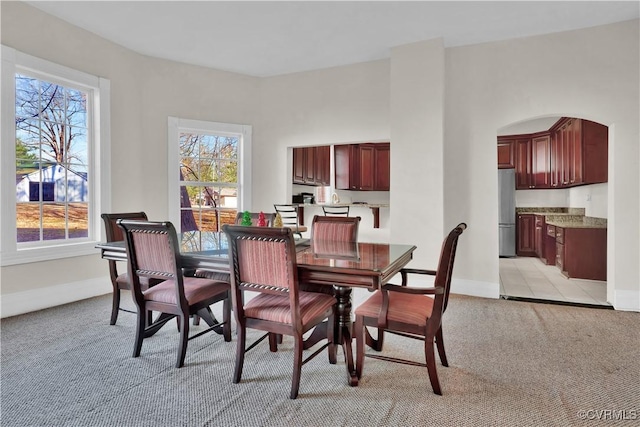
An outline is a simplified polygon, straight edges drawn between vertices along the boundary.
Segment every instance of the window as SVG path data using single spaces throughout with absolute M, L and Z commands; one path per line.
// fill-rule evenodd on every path
M 250 164 L 249 150 L 251 134 L 250 126 L 169 118 L 169 206 L 170 218 L 180 232 L 197 231 L 220 231 L 223 224 L 233 224 L 238 210 L 248 209 L 249 188 L 244 183 L 249 182 Z
M 2 243 L 0 247 L 1 265 L 7 265 L 95 253 L 95 242 L 100 239 L 100 211 L 108 207 L 108 193 L 104 191 L 100 178 L 100 167 L 108 169 L 109 81 L 58 65 L 2 46 L 2 199 L 13 203 L 3 203 L 1 214 Z

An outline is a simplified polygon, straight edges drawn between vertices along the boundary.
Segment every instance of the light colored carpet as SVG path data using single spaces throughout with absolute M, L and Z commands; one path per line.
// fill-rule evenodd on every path
M 288 399 L 292 366 L 292 340 L 287 337 L 277 353 L 270 353 L 265 341 L 247 355 L 241 384 L 231 384 L 236 342 L 226 343 L 215 333 L 190 341 L 184 368 L 174 369 L 178 337 L 174 321 L 143 343 L 141 358 L 131 358 L 135 316 L 121 312 L 117 326 L 109 326 L 110 295 L 2 320 L 1 325 L 1 426 L 339 426 L 427 426 L 519 426 L 640 425 L 640 313 L 452 296 L 444 321 L 444 335 L 450 367 L 437 366 L 444 396 L 433 395 L 425 369 L 368 359 L 360 386 L 348 387 L 341 350 L 338 365 L 330 365 L 324 352 L 303 367 L 299 399 Z M 384 353 L 409 358 L 422 359 L 422 343 L 388 334 Z M 125 293 L 122 299 L 130 305 L 130 296 Z M 615 423 L 611 418 L 626 418 Z

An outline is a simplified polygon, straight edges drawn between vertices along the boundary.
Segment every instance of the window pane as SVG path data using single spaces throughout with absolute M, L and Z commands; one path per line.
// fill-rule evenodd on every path
M 40 98 L 40 114 L 42 118 L 54 123 L 65 123 L 65 92 L 63 87 L 49 82 L 41 81 L 40 87 L 42 92 Z
M 43 203 L 42 215 L 43 229 L 43 240 L 57 240 L 65 238 L 66 221 L 65 204 L 57 203 Z
M 89 214 L 88 203 L 71 203 L 68 205 L 69 219 L 69 238 L 79 238 L 88 237 L 88 216 Z
M 21 202 L 16 204 L 17 241 L 21 242 L 40 241 L 40 203 Z
M 87 132 L 86 128 L 74 127 L 68 127 L 67 140 L 67 149 L 66 151 L 67 155 L 65 161 L 69 163 L 75 163 L 88 164 L 88 147 Z
M 66 89 L 66 96 L 67 107 L 66 118 L 66 122 L 68 125 L 82 127 L 87 127 L 87 94 L 77 90 L 71 89 Z
M 16 77 L 16 118 L 37 118 L 39 113 L 39 81 L 36 79 L 18 74 Z

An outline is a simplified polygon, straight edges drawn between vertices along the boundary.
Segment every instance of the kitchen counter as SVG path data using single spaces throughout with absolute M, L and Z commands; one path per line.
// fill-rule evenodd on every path
M 516 214 L 526 214 L 541 215 L 545 216 L 545 223 L 549 225 L 565 228 L 607 228 L 607 218 L 588 217 L 584 215 L 585 208 L 553 208 L 529 207 L 527 208 L 516 208 Z
M 379 208 L 387 208 L 391 205 L 387 204 L 377 203 L 367 203 L 351 202 L 349 203 L 321 204 L 312 203 L 297 204 L 293 204 L 298 206 L 298 210 L 299 224 L 304 226 L 304 209 L 306 208 L 328 206 L 342 206 L 357 207 L 370 208 L 372 212 L 373 216 L 373 228 L 380 228 L 379 213 Z

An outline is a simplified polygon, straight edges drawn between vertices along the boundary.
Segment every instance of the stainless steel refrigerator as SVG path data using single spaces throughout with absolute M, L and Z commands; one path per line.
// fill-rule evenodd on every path
M 499 228 L 499 257 L 512 257 L 516 256 L 515 245 L 516 245 L 515 204 L 515 169 L 498 169 Z

